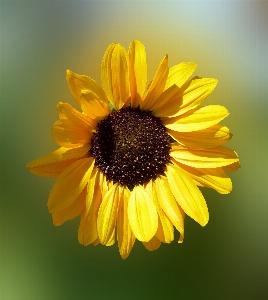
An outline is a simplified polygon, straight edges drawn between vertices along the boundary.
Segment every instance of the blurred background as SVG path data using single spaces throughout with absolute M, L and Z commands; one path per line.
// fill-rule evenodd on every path
M 90 299 L 268 299 L 268 252 L 267 219 L 268 207 L 267 174 L 268 161 L 267 154 L 268 102 L 267 98 L 268 6 L 267 1 L 98 1 L 0 1 L 1 39 L 0 43 L 1 143 L 1 183 L 0 298 L 5 300 Z M 227 146 L 237 151 L 241 160 L 242 167 L 237 173 L 230 173 L 233 183 L 233 191 L 228 195 L 217 194 L 214 190 L 202 189 L 209 207 L 210 221 L 204 229 L 187 216 L 185 223 L 185 239 L 183 244 L 177 244 L 178 234 L 172 244 L 161 246 L 157 251 L 149 252 L 137 241 L 128 259 L 123 261 L 119 254 L 117 244 L 110 247 L 100 246 L 81 246 L 77 240 L 78 218 L 59 227 L 54 227 L 46 205 L 49 193 L 56 180 L 34 176 L 25 167 L 26 163 L 58 148 L 52 139 L 51 128 L 57 117 L 56 105 L 60 100 L 76 106 L 65 80 L 65 69 L 92 77 L 100 83 L 100 67 L 103 55 L 109 44 L 117 42 L 127 48 L 133 39 L 139 39 L 146 47 L 148 68 L 148 82 L 152 79 L 161 59 L 168 53 L 170 67 L 181 62 L 195 61 L 198 65 L 194 75 L 217 78 L 220 82 L 214 92 L 204 103 L 225 105 L 231 114 L 222 123 L 230 128 L 234 136 Z

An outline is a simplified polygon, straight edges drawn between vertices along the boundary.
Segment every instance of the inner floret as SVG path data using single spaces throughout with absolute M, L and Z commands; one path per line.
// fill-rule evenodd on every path
M 169 152 L 171 148 L 169 135 L 166 133 L 166 129 L 162 124 L 161 119 L 152 115 L 152 112 L 128 107 L 113 112 L 105 119 L 100 121 L 97 126 L 97 130 L 91 141 L 92 145 L 90 150 L 91 154 L 95 159 L 96 166 L 100 168 L 109 181 L 118 182 L 122 185 L 132 188 L 136 185 L 146 183 L 152 179 L 156 179 L 157 176 L 164 173 L 166 165 L 170 160 Z

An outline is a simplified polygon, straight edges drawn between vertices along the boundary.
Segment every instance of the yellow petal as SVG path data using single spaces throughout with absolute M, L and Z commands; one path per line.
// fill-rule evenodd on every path
M 173 97 L 169 99 L 160 107 L 154 113 L 155 116 L 166 117 L 175 117 L 183 114 L 190 110 L 195 108 L 203 102 L 212 92 L 216 86 L 218 82 L 216 79 L 210 78 L 199 78 L 197 79 L 193 79 L 189 82 L 185 83 Z
M 114 107 L 116 107 L 115 104 L 115 100 L 113 95 L 112 78 L 112 69 L 111 65 L 112 57 L 113 52 L 116 45 L 115 43 L 112 43 L 107 49 L 104 55 L 102 62 L 101 71 L 102 85 L 105 92 L 108 97 L 109 100 Z
M 240 167 L 241 169 L 241 165 L 239 161 L 236 162 L 229 165 L 225 166 L 222 167 L 224 171 L 229 172 L 234 172 L 238 170 Z
M 84 158 L 76 161 L 63 171 L 56 182 L 51 191 L 49 196 L 48 203 L 48 208 L 50 212 L 60 211 L 66 208 L 73 203 L 73 202 L 83 190 L 86 185 L 94 166 L 94 158 Z
M 128 211 L 128 203 L 130 196 L 130 192 L 128 188 L 119 186 L 121 187 L 119 188 L 124 190 L 119 193 L 121 194 L 119 207 L 118 211 L 117 232 L 118 244 L 120 254 L 123 259 L 126 259 L 129 255 L 133 246 L 135 241 L 135 237 L 133 233 L 129 223 L 127 211 Z
M 89 118 L 94 119 L 100 119 L 104 118 L 109 115 L 110 111 L 109 107 L 108 102 L 102 101 L 101 99 L 97 98 L 97 96 L 89 90 L 82 90 L 81 95 L 81 100 L 80 98 L 81 103 L 81 107 L 83 111 Z
M 62 147 L 77 147 L 89 143 L 96 126 L 97 122 L 87 117 L 67 103 L 60 102 L 57 106 L 58 111 L 60 120 L 55 123 L 52 129 L 52 133 L 55 141 Z
M 176 200 L 181 207 L 185 212 L 188 215 L 192 218 L 202 226 L 204 226 L 207 224 L 209 217 L 208 210 L 205 199 L 191 178 L 187 174 L 186 172 L 176 165 L 172 164 L 168 164 L 166 174 L 170 188 Z
M 176 143 L 174 143 L 170 152 L 170 156 L 174 158 L 177 161 L 181 163 L 192 167 L 199 168 L 215 168 L 224 166 L 229 165 L 239 160 L 235 151 L 223 146 L 219 146 L 211 148 L 198 149 L 186 148 L 180 146 Z
M 88 153 L 90 147 L 89 145 L 85 145 L 80 147 L 71 149 L 62 147 L 58 149 L 27 164 L 26 166 L 32 173 L 40 176 L 49 177 L 57 177 L 70 165 L 74 162 Z
M 101 191 L 102 197 L 103 199 L 105 195 L 108 191 L 108 188 L 106 176 L 101 170 L 99 173 L 99 187 Z
M 194 109 L 189 111 L 183 115 L 173 118 L 163 118 L 163 124 L 168 128 L 175 131 L 184 132 L 188 132 L 201 130 L 212 126 L 218 123 L 227 116 L 230 115 L 225 107 L 218 105 L 209 105 L 202 107 L 200 106 Z
M 158 199 L 158 195 L 159 195 L 154 182 L 152 179 L 146 186 L 146 190 L 153 201 L 157 210 L 158 216 L 158 227 L 155 235 L 161 242 L 165 243 L 169 243 L 174 240 L 174 231 L 173 226 L 171 222 L 164 212 L 160 204 Z M 178 206 L 174 198 L 173 199 L 173 200 L 176 206 Z M 167 196 L 165 194 L 164 199 L 167 199 Z M 161 198 L 160 201 L 162 200 Z M 179 214 L 180 216 L 180 211 Z
M 172 224 L 168 218 L 167 218 L 164 213 L 166 223 L 165 221 L 164 226 L 165 224 L 168 228 L 168 231 L 165 231 L 166 228 L 165 227 L 164 228 L 160 218 L 159 216 L 158 218 L 158 227 L 155 236 L 163 243 L 169 243 L 174 240 L 174 229 Z
M 86 201 L 86 215 L 87 215 L 92 207 L 94 201 L 94 197 L 97 192 L 97 189 L 99 189 L 98 183 L 99 179 L 99 174 L 100 172 L 98 168 L 96 167 L 95 167 L 92 172 L 88 180 L 87 190 Z
M 107 97 L 104 91 L 100 85 L 94 80 L 84 75 L 79 75 L 67 69 L 66 74 L 66 78 L 71 92 L 76 101 L 80 104 L 81 91 L 84 90 L 89 90 L 98 96 L 98 98 L 102 99 L 103 101 L 107 101 Z
M 177 99 L 178 95 L 181 95 L 181 90 L 178 86 L 174 84 L 164 91 L 163 92 L 158 98 L 154 104 L 149 107 L 149 109 L 154 111 L 154 115 L 160 117 L 158 116 L 162 116 L 162 108 L 166 103 L 171 101 L 173 99 Z
M 217 124 L 209 128 L 198 131 L 186 132 L 180 132 L 167 129 L 167 133 L 180 144 L 186 146 L 184 147 L 199 148 L 207 148 L 214 147 L 218 146 L 227 142 L 231 139 L 232 135 L 228 128 L 227 127 Z
M 104 245 L 106 246 L 110 246 L 114 245 L 115 241 L 115 227 L 114 229 L 111 236 L 110 237 L 110 238 L 106 244 Z
M 77 110 L 69 104 L 67 103 L 58 102 L 57 108 L 60 120 L 62 120 L 66 119 L 78 124 L 80 126 L 88 128 L 92 130 L 93 130 L 96 125 L 96 122 Z
M 165 86 L 168 75 L 168 56 L 166 55 L 161 62 L 157 70 L 153 80 L 148 89 L 144 95 L 142 101 L 140 105 L 141 109 L 145 110 L 146 109 L 153 106 L 153 105 L 157 100 L 157 99 L 161 94 L 162 93 Z
M 66 221 L 73 219 L 79 215 L 83 210 L 85 206 L 85 202 L 86 198 L 87 188 L 85 187 L 83 191 L 81 193 L 74 201 L 71 205 L 64 209 L 64 210 L 52 213 L 53 221 L 54 226 L 59 226 L 63 224 Z
M 190 110 L 197 107 L 200 104 L 212 93 L 218 83 L 218 80 L 213 78 L 198 78 L 196 79 L 192 79 L 189 86 L 187 84 L 187 88 L 183 91 L 182 100 L 182 104 L 179 109 L 177 113 L 174 113 L 174 117 L 175 116 L 181 115 Z M 168 115 L 171 116 L 173 115 Z
M 86 144 L 89 144 L 93 136 L 93 132 L 88 128 L 84 126 L 81 126 L 79 123 L 73 122 L 67 119 L 61 119 L 63 120 L 56 121 L 53 126 L 52 131 L 54 141 L 62 147 L 70 148 L 74 148 L 82 146 Z
M 86 227 L 86 216 L 85 207 L 84 209 L 81 213 L 80 222 L 78 232 L 78 240 L 80 244 L 85 246 L 89 244 L 87 241 L 86 237 L 85 232 L 88 227 L 87 225 Z
M 183 235 L 184 237 L 184 216 L 185 216 L 184 212 L 178 204 L 175 199 L 172 193 L 168 182 L 167 177 L 161 176 L 160 175 L 153 183 L 153 190 L 155 190 L 158 201 L 161 207 L 168 218 L 180 233 L 182 237 Z
M 84 209 L 81 214 L 81 217 L 78 232 L 78 240 L 81 245 L 86 246 L 95 242 L 98 238 L 96 226 L 94 217 L 92 220 L 91 215 L 92 214 L 86 214 Z
M 139 185 L 134 187 L 133 191 L 131 193 L 128 205 L 128 216 L 130 225 L 133 231 L 136 238 L 143 242 L 147 242 L 155 235 L 158 225 L 158 217 L 155 205 L 147 192 L 143 186 Z
M 156 250 L 160 247 L 161 243 L 161 242 L 155 235 L 151 240 L 147 242 L 143 242 L 143 244 L 147 250 L 152 251 Z
M 175 84 L 180 88 L 193 73 L 195 70 L 197 66 L 197 64 L 193 62 L 187 62 L 189 63 L 183 62 L 177 65 L 176 65 L 169 69 L 169 72 L 165 87 L 165 90 Z
M 232 184 L 231 180 L 228 176 L 223 170 L 222 168 L 197 168 L 199 169 L 180 164 L 178 162 L 178 164 L 197 184 L 201 186 L 215 189 L 218 193 L 223 194 L 227 194 L 231 192 L 232 190 Z
M 103 244 L 107 244 L 110 239 L 115 227 L 116 223 L 118 206 L 120 197 L 118 188 L 119 184 L 117 183 L 112 186 L 112 187 L 106 194 L 101 204 L 98 215 L 97 225 L 98 235 L 101 243 Z
M 95 186 L 95 190 L 93 200 L 89 209 L 85 208 L 81 214 L 81 218 L 78 233 L 78 237 L 79 243 L 85 246 L 94 243 L 97 245 L 98 236 L 97 227 L 97 218 L 98 212 L 102 199 L 100 190 L 96 184 Z M 89 188 L 88 186 L 87 193 L 90 193 Z
M 99 238 L 98 238 L 92 243 L 94 246 L 98 246 L 96 245 L 100 244 Z
M 103 87 L 110 101 L 114 107 L 118 110 L 122 107 L 128 99 L 129 95 L 129 74 L 128 69 L 127 54 L 125 49 L 119 44 L 111 44 L 107 49 L 104 55 L 102 63 L 101 74 L 102 79 Z
M 107 184 L 108 190 L 109 191 L 112 187 L 114 185 L 113 181 L 107 181 L 107 180 L 106 176 L 105 176 Z
M 129 78 L 130 84 L 131 102 L 131 106 L 133 107 L 137 107 L 144 92 L 146 85 L 147 77 L 147 73 L 146 54 L 144 45 L 139 41 L 138 40 L 134 40 L 130 45 L 129 50 Z

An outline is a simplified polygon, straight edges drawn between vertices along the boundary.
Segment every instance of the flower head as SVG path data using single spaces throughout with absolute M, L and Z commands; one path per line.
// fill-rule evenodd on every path
M 161 243 L 170 243 L 174 238 L 174 226 L 180 233 L 179 243 L 183 241 L 185 213 L 204 227 L 209 219 L 208 209 L 204 197 L 197 186 L 212 188 L 223 195 L 232 191 L 232 183 L 226 172 L 236 171 L 240 166 L 236 152 L 223 146 L 232 136 L 228 128 L 217 124 L 229 114 L 225 107 L 217 105 L 200 106 L 202 102 L 211 94 L 217 84 L 217 80 L 212 78 L 191 77 L 196 67 L 195 63 L 181 63 L 169 69 L 167 54 L 161 62 L 152 81 L 146 90 L 147 72 L 145 48 L 141 42 L 133 41 L 130 45 L 128 53 L 120 44 L 111 44 L 105 52 L 101 67 L 102 87 L 94 80 L 84 75 L 79 75 L 67 70 L 66 77 L 71 92 L 83 111 L 80 112 L 67 103 L 58 103 L 59 119 L 52 128 L 53 138 L 61 148 L 26 165 L 33 174 L 41 176 L 58 178 L 49 195 L 48 208 L 52 214 L 54 225 L 59 225 L 80 215 L 80 224 L 78 232 L 79 242 L 84 245 L 96 245 L 100 243 L 107 246 L 114 244 L 117 238 L 120 254 L 124 260 L 129 254 L 137 237 L 149 251 L 158 249 Z

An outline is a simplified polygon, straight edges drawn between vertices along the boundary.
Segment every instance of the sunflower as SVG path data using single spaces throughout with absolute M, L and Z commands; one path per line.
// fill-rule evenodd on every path
M 53 126 L 52 131 L 54 140 L 61 148 L 27 164 L 30 171 L 39 176 L 58 178 L 48 198 L 48 208 L 52 215 L 54 225 L 58 226 L 80 215 L 78 239 L 82 245 L 96 245 L 100 243 L 107 246 L 113 245 L 117 237 L 120 255 L 124 259 L 128 257 L 137 237 L 149 251 L 158 249 L 161 243 L 169 243 L 174 240 L 174 227 L 180 232 L 179 243 L 184 239 L 184 218 L 186 213 L 203 227 L 207 224 L 209 217 L 207 204 L 198 186 L 212 188 L 223 195 L 232 191 L 232 183 L 226 172 L 236 171 L 240 166 L 236 152 L 223 146 L 232 136 L 228 128 L 217 124 L 229 114 L 225 107 L 218 105 L 201 106 L 202 101 L 208 97 L 217 85 L 217 80 L 212 78 L 191 77 L 196 67 L 194 62 L 181 63 L 169 69 L 167 54 L 161 61 L 153 79 L 146 89 L 147 74 L 146 53 L 143 44 L 135 39 L 130 45 L 128 53 L 120 44 L 111 44 L 105 52 L 101 67 L 102 87 L 93 79 L 67 70 L 66 77 L 71 93 L 81 107 L 82 113 L 69 104 L 60 102 L 58 106 L 59 119 Z

